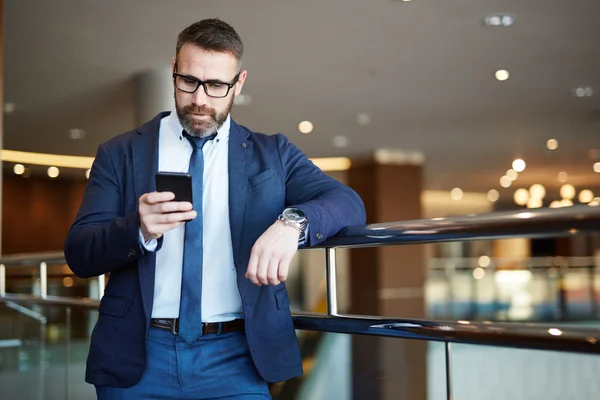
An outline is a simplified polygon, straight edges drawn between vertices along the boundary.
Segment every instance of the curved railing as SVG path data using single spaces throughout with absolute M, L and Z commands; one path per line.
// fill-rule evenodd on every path
M 448 398 L 451 398 L 450 343 L 461 343 L 600 354 L 600 330 L 512 323 L 508 324 L 486 322 L 478 323 L 467 321 L 440 321 L 420 319 L 383 318 L 375 316 L 342 315 L 338 313 L 337 304 L 336 269 L 336 248 L 429 243 L 448 241 L 484 240 L 518 237 L 551 237 L 572 235 L 584 232 L 600 231 L 600 207 L 580 206 L 558 209 L 543 209 L 516 211 L 412 221 L 398 222 L 349 227 L 316 247 L 326 249 L 327 304 L 328 314 L 294 313 L 294 322 L 297 329 L 316 331 L 393 337 L 446 342 L 446 378 L 448 386 Z M 37 304 L 50 304 L 74 307 L 97 308 L 98 300 L 67 298 L 48 296 L 43 284 L 47 278 L 45 268 L 47 262 L 64 263 L 64 258 L 58 253 L 47 253 L 34 258 L 25 255 L 0 258 L 0 303 Z M 41 296 L 9 294 L 5 292 L 5 265 L 30 265 L 35 262 L 40 264 Z M 98 282 L 101 295 L 104 284 L 103 276 Z

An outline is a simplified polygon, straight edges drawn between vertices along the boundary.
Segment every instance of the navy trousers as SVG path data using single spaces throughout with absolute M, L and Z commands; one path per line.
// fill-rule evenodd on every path
M 147 367 L 140 381 L 134 386 L 127 388 L 96 386 L 98 400 L 194 399 L 263 400 L 271 399 L 267 384 L 258 373 L 251 359 L 244 332 L 234 332 L 223 334 L 209 334 L 202 336 L 191 346 L 167 330 L 151 327 L 147 340 Z

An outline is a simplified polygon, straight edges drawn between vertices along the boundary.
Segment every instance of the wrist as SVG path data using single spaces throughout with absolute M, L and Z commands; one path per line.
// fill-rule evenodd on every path
M 299 227 L 284 220 L 278 219 L 276 222 L 280 224 L 285 227 L 291 228 L 297 232 L 299 236 L 300 236 L 302 232 L 301 231 Z
M 300 210 L 296 208 L 287 208 L 279 215 L 278 220 L 287 226 L 294 227 L 298 232 L 300 240 L 303 240 L 306 234 L 306 230 L 308 226 L 308 221 L 304 213 Z

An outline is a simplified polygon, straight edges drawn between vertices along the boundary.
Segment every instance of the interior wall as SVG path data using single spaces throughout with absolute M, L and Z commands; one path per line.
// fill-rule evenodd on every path
M 48 178 L 38 177 L 26 178 L 8 175 L 4 177 L 2 188 L 3 192 L 2 211 L 2 244 L 3 254 L 10 254 L 62 250 L 70 226 L 74 220 L 80 205 L 87 182 L 68 179 L 60 179 L 52 180 Z

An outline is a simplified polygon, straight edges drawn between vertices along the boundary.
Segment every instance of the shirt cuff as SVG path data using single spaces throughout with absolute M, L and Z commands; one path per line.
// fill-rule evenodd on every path
M 139 231 L 139 241 L 141 246 L 144 250 L 149 252 L 153 252 L 156 250 L 158 243 L 157 239 L 153 238 L 151 238 L 147 243 L 144 239 L 141 229 Z

